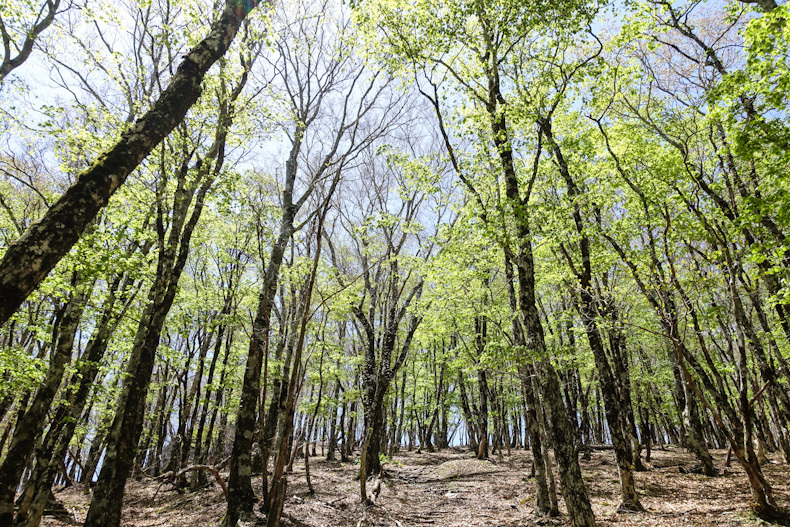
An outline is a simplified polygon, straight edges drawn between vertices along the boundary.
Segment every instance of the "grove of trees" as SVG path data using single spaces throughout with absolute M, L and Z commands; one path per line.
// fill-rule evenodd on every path
M 38 527 L 55 485 L 81 483 L 92 490 L 85 526 L 120 526 L 127 480 L 169 475 L 179 488 L 195 490 L 219 479 L 227 499 L 226 527 L 263 517 L 269 526 L 279 526 L 293 461 L 321 444 L 328 460 L 357 461 L 360 506 L 372 505 L 370 482 L 382 476 L 382 462 L 402 449 L 439 450 L 461 445 L 482 460 L 522 447 L 531 453 L 536 515 L 559 516 L 558 491 L 574 527 L 597 525 L 579 462 L 595 445 L 610 444 L 619 479 L 620 511 L 644 511 L 636 485 L 655 444 L 676 444 L 694 454 L 692 470 L 712 479 L 720 473 L 710 451 L 725 448 L 748 480 L 754 516 L 787 525 L 790 515 L 763 471 L 768 452 L 790 464 L 790 54 L 790 12 L 772 0 L 632 0 L 607 4 L 598 0 L 356 0 L 199 1 L 143 0 L 10 0 L 0 4 L 0 450 L 0 525 Z

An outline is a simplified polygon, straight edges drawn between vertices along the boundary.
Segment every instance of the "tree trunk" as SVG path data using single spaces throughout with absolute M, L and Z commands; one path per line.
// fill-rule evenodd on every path
M 242 4 L 239 0 L 227 0 L 221 15 L 212 25 L 208 35 L 187 53 L 165 89 L 149 111 L 121 136 L 118 142 L 92 165 L 78 176 L 77 180 L 46 213 L 43 218 L 32 225 L 8 247 L 0 262 L 0 325 L 3 325 L 78 240 L 86 228 L 106 205 L 113 194 L 125 181 L 127 177 L 158 144 L 184 119 L 187 112 L 200 96 L 202 80 L 207 71 L 227 50 L 247 14 L 258 5 L 258 0 L 248 0 Z
M 100 364 L 106 350 L 110 338 L 119 323 L 122 315 L 114 315 L 116 292 L 121 281 L 119 277 L 110 287 L 110 295 L 103 307 L 101 318 L 78 363 L 77 369 L 70 382 L 79 385 L 66 404 L 59 406 L 42 446 L 37 454 L 36 466 L 21 500 L 20 509 L 16 523 L 25 527 L 38 527 L 51 492 L 51 488 L 57 474 L 59 466 L 66 454 L 69 445 L 87 404 L 90 391 L 98 373 Z M 122 291 L 128 291 L 131 287 L 127 280 L 122 287 Z M 133 293 L 126 298 L 127 306 L 134 297 Z
M 0 525 L 9 525 L 13 524 L 15 493 L 26 466 L 46 424 L 46 415 L 54 399 L 67 365 L 71 358 L 76 331 L 92 286 L 86 290 L 73 292 L 58 318 L 57 341 L 53 348 L 45 378 L 42 384 L 36 392 L 28 408 L 19 416 L 4 460 L 0 468 Z M 75 273 L 72 282 L 72 287 L 80 287 L 80 273 Z
M 157 231 L 159 238 L 159 253 L 155 281 L 149 293 L 149 302 L 142 314 L 135 338 L 114 420 L 109 432 L 106 452 L 84 527 L 113 527 L 119 525 L 125 484 L 133 465 L 144 421 L 146 398 L 162 329 L 176 295 L 180 278 L 188 257 L 191 238 L 202 212 L 206 195 L 221 170 L 224 160 L 224 147 L 233 111 L 227 111 L 220 114 L 210 157 L 215 157 L 214 164 L 202 159 L 193 180 L 187 184 L 189 158 L 185 159 L 176 174 L 177 183 L 173 198 L 172 212 L 169 218 L 169 233 L 165 234 L 165 211 L 161 193 L 157 208 Z M 167 181 L 159 180 L 160 190 Z M 190 205 L 194 201 L 194 206 L 189 214 Z M 243 76 L 240 85 L 245 82 Z
M 230 463 L 228 502 L 228 509 L 223 522 L 223 527 L 234 527 L 241 516 L 251 514 L 256 499 L 252 486 L 252 461 L 251 457 L 258 403 L 261 387 L 261 376 L 264 355 L 268 347 L 272 308 L 274 304 L 285 249 L 293 234 L 294 228 L 293 222 L 298 208 L 293 201 L 293 194 L 297 171 L 297 159 L 304 130 L 302 126 L 298 125 L 289 157 L 286 163 L 285 174 L 285 186 L 283 191 L 282 214 L 278 238 L 274 244 L 266 267 L 264 280 L 255 316 L 245 368 Z

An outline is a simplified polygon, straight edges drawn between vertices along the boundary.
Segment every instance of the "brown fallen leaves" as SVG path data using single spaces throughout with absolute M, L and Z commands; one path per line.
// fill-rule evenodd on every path
M 464 526 L 517 527 L 540 525 L 567 525 L 567 518 L 551 519 L 534 517 L 534 481 L 528 478 L 531 455 L 517 449 L 501 462 L 475 460 L 462 452 L 450 450 L 433 454 L 400 453 L 388 464 L 376 505 L 364 512 L 358 501 L 358 483 L 352 479 L 358 467 L 313 457 L 310 461 L 315 495 L 308 495 L 301 459 L 295 463 L 295 473 L 291 476 L 283 524 L 317 527 L 400 526 L 460 527 Z M 748 509 L 750 498 L 748 484 L 735 463 L 719 477 L 711 478 L 696 474 L 681 474 L 679 467 L 692 464 L 692 456 L 674 448 L 666 451 L 654 450 L 650 470 L 635 475 L 645 513 L 618 513 L 618 480 L 611 450 L 594 451 L 591 461 L 581 464 L 599 526 L 677 527 L 690 526 L 730 527 L 766 525 L 749 516 Z M 216 484 L 197 492 L 180 493 L 170 487 L 155 492 L 160 483 L 150 478 L 128 483 L 122 524 L 131 527 L 147 527 L 217 525 L 225 510 L 224 494 Z M 763 468 L 781 505 L 790 506 L 790 467 L 775 457 Z M 71 488 L 54 494 L 80 524 L 87 510 L 88 498 L 79 489 Z M 61 520 L 45 517 L 43 525 L 51 527 L 69 525 Z M 714 453 L 720 469 L 726 452 L 719 451 Z

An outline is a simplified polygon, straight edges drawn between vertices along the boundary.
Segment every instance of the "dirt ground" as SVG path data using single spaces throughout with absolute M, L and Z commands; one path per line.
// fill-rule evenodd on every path
M 298 460 L 289 481 L 284 524 L 305 527 L 411 526 L 444 527 L 476 526 L 521 527 L 540 525 L 569 525 L 566 515 L 558 519 L 535 518 L 534 513 L 534 480 L 529 479 L 530 454 L 515 450 L 501 461 L 479 461 L 462 452 L 451 450 L 433 454 L 402 453 L 385 465 L 387 475 L 375 506 L 364 511 L 359 502 L 359 482 L 352 479 L 358 468 L 354 463 L 326 462 L 320 456 L 309 459 L 315 495 L 308 495 L 302 459 Z M 581 463 L 599 525 L 662 527 L 699 526 L 746 526 L 769 525 L 749 515 L 749 486 L 736 462 L 719 477 L 712 478 L 679 472 L 679 467 L 692 464 L 692 457 L 684 451 L 655 449 L 649 471 L 636 474 L 637 487 L 646 513 L 618 513 L 618 480 L 612 450 L 595 450 L 591 461 Z M 224 498 L 218 484 L 197 492 L 178 493 L 171 485 L 150 479 L 128 482 L 122 524 L 131 527 L 202 526 L 218 525 L 225 510 Z M 763 468 L 781 506 L 790 507 L 790 466 L 775 459 Z M 55 494 L 73 516 L 72 524 L 81 524 L 87 512 L 89 497 L 78 488 L 69 488 Z M 60 527 L 69 524 L 47 517 L 42 525 Z M 713 454 L 720 468 L 723 463 L 725 451 L 718 451 Z M 566 512 L 560 496 L 560 510 Z

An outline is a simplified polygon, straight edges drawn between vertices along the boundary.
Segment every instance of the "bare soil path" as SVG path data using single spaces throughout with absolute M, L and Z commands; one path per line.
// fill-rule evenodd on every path
M 308 495 L 302 460 L 297 460 L 294 472 L 289 475 L 289 495 L 285 507 L 285 523 L 305 527 L 355 527 L 363 525 L 387 527 L 526 527 L 540 525 L 568 525 L 567 518 L 550 519 L 534 517 L 534 481 L 528 478 L 531 461 L 529 453 L 517 451 L 501 460 L 481 461 L 451 450 L 438 453 L 402 453 L 385 465 L 387 473 L 376 506 L 363 511 L 359 503 L 358 482 L 352 480 L 358 468 L 354 463 L 326 462 L 320 457 L 311 457 L 310 466 L 315 495 Z M 683 451 L 654 449 L 650 471 L 635 474 L 645 513 L 618 513 L 618 480 L 612 452 L 607 450 L 594 451 L 592 460 L 581 463 L 599 526 L 623 526 L 667 527 L 698 526 L 720 527 L 769 525 L 751 517 L 748 512 L 749 492 L 747 481 L 735 463 L 719 477 L 707 478 L 701 475 L 680 473 L 679 467 L 692 464 L 692 457 Z M 128 483 L 122 524 L 130 527 L 217 526 L 226 508 L 220 486 L 214 485 L 197 492 L 177 493 L 172 486 L 151 479 Z M 781 505 L 790 507 L 790 467 L 775 459 L 763 468 Z M 82 524 L 90 498 L 77 487 L 55 493 L 74 518 L 73 524 Z M 50 527 L 70 525 L 53 518 L 45 518 L 43 525 Z M 725 451 L 716 451 L 717 466 L 722 467 Z M 566 513 L 560 497 L 560 509 Z

